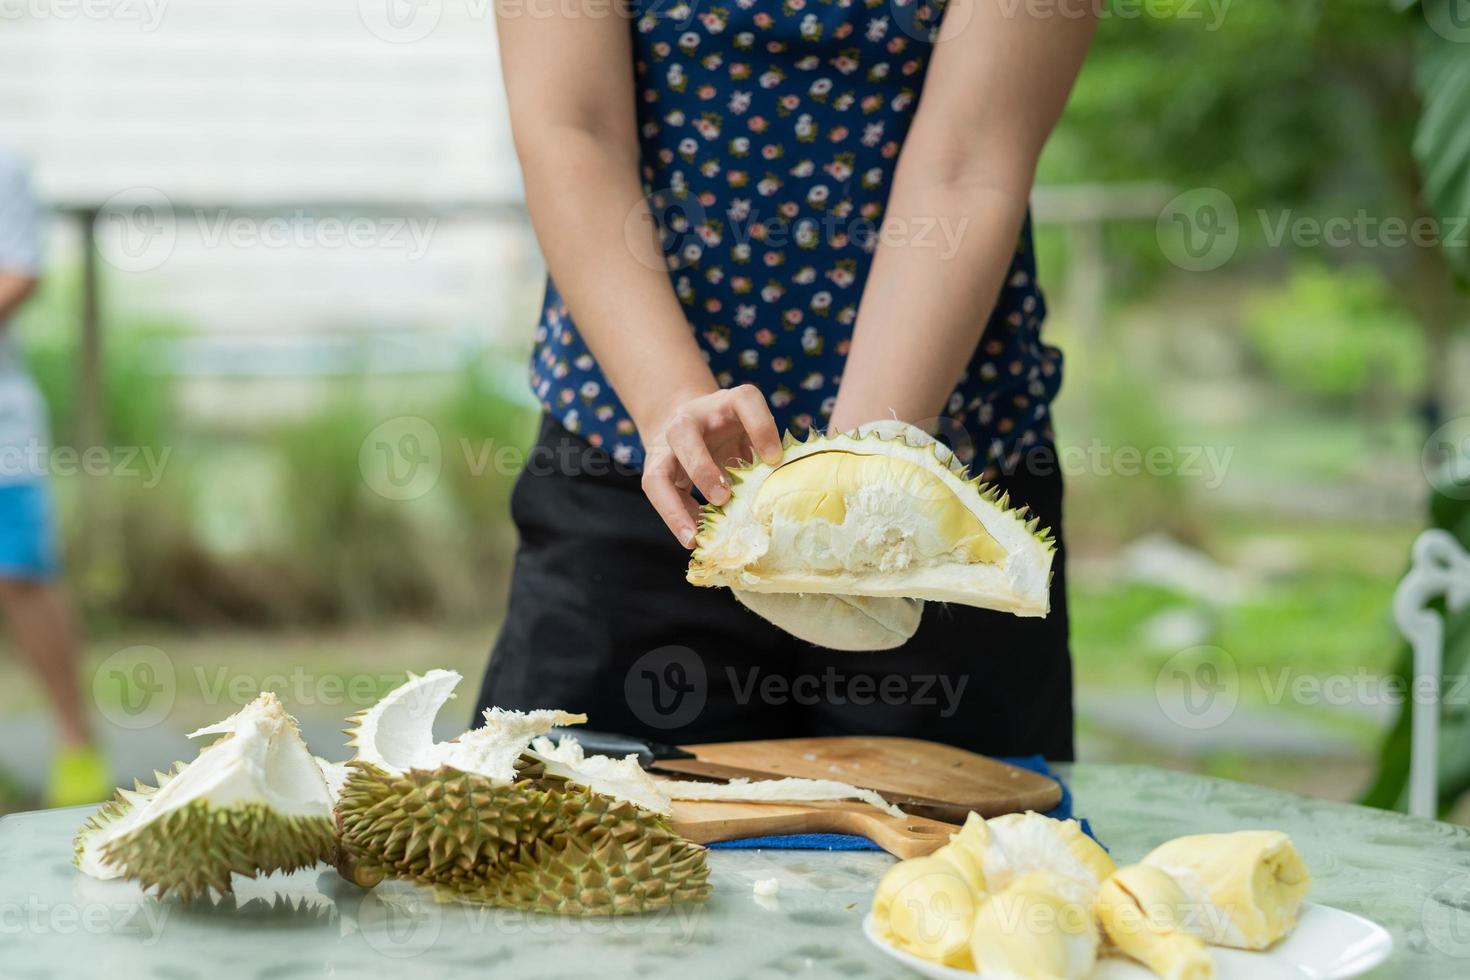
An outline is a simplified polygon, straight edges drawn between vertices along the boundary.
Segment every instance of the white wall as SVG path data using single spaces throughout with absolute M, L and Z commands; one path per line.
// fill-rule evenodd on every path
M 488 0 L 265 0 L 0 0 L 0 138 L 32 159 L 38 190 L 54 206 L 122 205 L 121 212 L 99 223 L 110 320 L 158 319 L 191 323 L 228 351 L 258 343 L 269 365 L 273 349 L 300 365 L 312 361 L 291 353 L 299 344 L 339 343 L 343 335 L 375 330 L 400 340 L 424 333 L 462 342 L 523 342 L 531 330 L 538 272 L 534 243 L 516 213 L 519 194 Z M 348 242 L 339 233 L 350 211 L 323 211 L 323 202 L 368 205 L 368 223 Z M 76 261 L 74 229 L 55 228 L 50 258 L 59 265 Z M 418 214 L 417 205 L 497 207 L 499 217 Z M 173 203 L 176 214 L 132 206 Z M 390 9 L 404 16 L 395 28 L 384 16 Z M 418 220 L 416 236 L 402 224 Z

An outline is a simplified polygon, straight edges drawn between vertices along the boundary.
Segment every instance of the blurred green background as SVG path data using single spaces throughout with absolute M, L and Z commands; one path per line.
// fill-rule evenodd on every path
M 1382 739 L 1399 714 L 1380 689 L 1401 656 L 1389 605 L 1413 540 L 1429 518 L 1429 486 L 1421 461 L 1429 431 L 1470 413 L 1470 314 L 1454 281 L 1466 244 L 1395 246 L 1359 229 L 1334 245 L 1292 231 L 1336 218 L 1415 219 L 1469 214 L 1470 44 L 1446 41 L 1417 7 L 1378 0 L 1236 0 L 1216 19 L 1208 5 L 1179 1 L 1109 16 L 1042 167 L 1038 185 L 1108 206 L 1142 186 L 1161 189 L 1158 202 L 1089 224 L 1059 208 L 1038 207 L 1038 253 L 1052 311 L 1046 333 L 1068 356 L 1057 433 L 1083 462 L 1067 469 L 1073 627 L 1083 758 L 1149 761 L 1351 800 L 1374 782 Z M 257 385 L 215 379 L 224 399 L 272 400 L 309 387 L 290 413 L 196 412 L 197 384 L 166 355 L 196 324 L 112 314 L 106 342 L 105 441 L 171 454 L 156 487 L 122 477 L 60 478 L 72 584 L 85 617 L 90 664 L 137 643 L 163 648 L 185 678 L 195 665 L 244 661 L 260 672 L 303 664 L 319 675 L 452 667 L 478 679 L 499 619 L 513 539 L 506 506 L 515 468 L 486 463 L 487 449 L 527 446 L 537 417 L 523 378 L 540 285 L 530 276 L 500 301 L 521 333 L 473 351 L 451 370 L 385 374 L 367 369 Z M 80 269 L 55 267 L 19 323 L 29 359 L 50 400 L 58 444 L 73 439 Z M 361 455 L 377 427 L 405 416 L 426 419 L 439 439 L 443 470 L 434 488 L 410 500 L 389 499 L 368 479 Z M 1180 730 L 1157 707 L 1173 666 L 1223 657 L 1237 674 L 1239 705 L 1225 724 Z M 1217 267 L 1195 270 L 1170 245 L 1170 202 L 1223 193 L 1239 241 Z M 44 710 L 37 688 L 10 657 L 0 658 L 0 713 L 26 715 Z M 1175 464 L 1162 472 L 1122 475 L 1117 447 L 1166 448 Z M 176 710 L 183 725 L 218 715 L 182 680 Z M 110 308 L 137 282 L 122 276 L 103 292 Z M 1337 680 L 1313 695 L 1301 678 Z

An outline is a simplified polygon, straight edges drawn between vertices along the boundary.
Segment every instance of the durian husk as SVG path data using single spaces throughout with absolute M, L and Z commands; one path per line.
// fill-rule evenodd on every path
M 258 874 L 296 870 L 334 859 L 337 849 L 332 823 L 325 818 L 281 815 L 258 803 L 221 807 L 198 799 L 145 824 L 102 847 L 102 857 L 123 877 L 135 881 L 159 898 L 173 896 L 186 903 L 207 894 L 211 888 L 223 896 L 232 893 L 231 874 L 255 878 Z M 75 854 L 80 859 L 85 838 L 116 821 L 157 792 L 186 767 L 182 761 L 167 773 L 155 772 L 156 786 L 137 782 L 133 791 L 120 791 L 85 822 L 75 841 Z
M 757 461 L 727 471 L 733 496 L 723 504 L 705 506 L 685 579 L 701 587 L 726 587 L 743 592 L 925 600 L 960 603 L 1034 617 L 1049 613 L 1049 585 L 1055 549 L 1054 537 L 1026 507 L 1014 507 L 1006 494 L 971 477 L 952 452 L 915 427 L 890 420 L 832 436 L 813 434 L 801 441 L 787 434 L 780 464 Z M 856 550 L 844 557 L 832 544 L 834 533 Z M 820 606 L 806 601 L 816 630 L 823 628 Z M 781 500 L 765 501 L 761 492 L 770 481 Z M 866 516 L 854 516 L 849 506 L 866 501 Z M 845 625 L 840 620 L 831 627 L 840 636 Z
M 358 761 L 344 786 L 337 810 L 341 848 L 339 871 L 366 888 L 389 876 L 433 887 L 441 898 L 531 911 L 583 916 L 633 914 L 709 897 L 706 849 L 675 834 L 662 816 L 559 779 L 538 776 L 502 783 L 445 766 L 431 772 L 412 770 L 397 776 Z

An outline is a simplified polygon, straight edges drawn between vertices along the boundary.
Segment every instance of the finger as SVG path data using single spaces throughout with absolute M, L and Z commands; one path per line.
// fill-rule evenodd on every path
M 707 500 L 717 505 L 723 504 L 729 497 L 728 483 L 723 470 L 714 460 L 706 443 L 704 433 L 695 421 L 687 416 L 680 416 L 666 429 L 666 439 L 682 467 Z
M 730 393 L 732 405 L 751 442 L 751 446 L 764 462 L 773 466 L 780 461 L 782 454 L 781 440 L 773 417 L 765 398 L 755 386 L 747 384 L 732 389 Z
M 697 531 L 698 508 L 687 493 L 680 492 L 674 484 L 670 470 L 676 465 L 671 452 L 665 448 L 656 459 L 651 456 L 645 467 L 642 480 L 642 487 L 646 496 L 668 528 L 685 548 L 692 548 Z

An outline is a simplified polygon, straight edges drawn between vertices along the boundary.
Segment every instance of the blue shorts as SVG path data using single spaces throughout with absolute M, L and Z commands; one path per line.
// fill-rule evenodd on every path
M 56 577 L 59 567 L 56 545 L 55 524 L 49 486 L 43 482 L 26 482 L 17 484 L 0 484 L 0 578 L 48 581 Z

